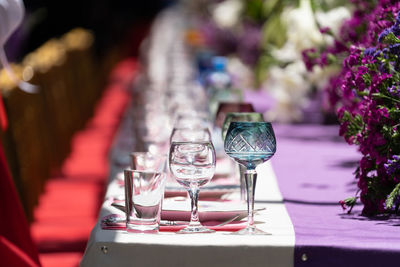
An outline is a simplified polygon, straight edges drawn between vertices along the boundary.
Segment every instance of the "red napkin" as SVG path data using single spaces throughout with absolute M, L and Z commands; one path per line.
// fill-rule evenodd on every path
M 210 229 L 217 231 L 226 231 L 233 232 L 238 231 L 246 227 L 246 221 L 234 221 L 222 226 L 217 226 L 222 222 L 218 221 L 207 221 L 202 224 Z M 126 230 L 126 226 L 124 221 L 122 222 L 110 222 L 106 223 L 103 221 L 109 218 L 113 218 L 120 219 L 125 217 L 117 214 L 111 214 L 102 218 L 101 223 L 101 228 L 104 230 Z M 186 227 L 186 225 L 178 225 L 174 226 L 160 226 L 159 229 L 160 232 L 175 232 L 180 230 Z

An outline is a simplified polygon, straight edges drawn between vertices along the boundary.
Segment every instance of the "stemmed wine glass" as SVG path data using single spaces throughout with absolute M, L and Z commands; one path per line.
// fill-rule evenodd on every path
M 208 183 L 214 175 L 216 163 L 216 154 L 212 142 L 208 141 L 193 141 L 191 142 L 172 142 L 171 145 L 169 155 L 169 164 L 170 170 L 179 184 L 181 184 L 188 192 L 191 199 L 191 217 L 189 225 L 185 228 L 179 231 L 178 233 L 210 233 L 215 231 L 202 226 L 199 220 L 198 205 L 198 200 L 200 187 Z
M 180 141 L 188 142 L 191 141 L 211 141 L 211 134 L 208 128 L 194 128 L 188 127 L 190 128 L 174 128 L 171 134 L 170 139 L 170 143 Z
M 231 122 L 227 132 L 224 144 L 225 153 L 240 164 L 246 167 L 245 176 L 247 192 L 248 219 L 246 228 L 241 230 L 236 234 L 249 234 L 253 235 L 260 234 L 269 234 L 254 227 L 254 200 L 256 180 L 257 178 L 256 166 L 270 159 L 276 151 L 276 141 L 273 129 L 271 123 L 267 122 Z
M 253 112 L 227 112 L 225 118 L 223 125 L 222 123 L 222 128 L 221 132 L 222 136 L 222 141 L 224 141 L 229 127 L 231 122 L 238 121 L 259 122 L 264 122 L 264 119 L 262 114 L 261 113 Z M 246 200 L 245 194 L 246 196 L 246 186 L 244 174 L 246 170 L 246 167 L 240 164 L 238 164 L 239 168 L 240 180 L 240 197 L 242 201 Z

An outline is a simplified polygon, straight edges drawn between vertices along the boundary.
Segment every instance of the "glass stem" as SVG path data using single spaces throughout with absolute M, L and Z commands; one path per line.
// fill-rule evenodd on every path
M 252 169 L 250 170 L 246 170 L 245 174 L 245 178 L 247 190 L 247 200 L 248 214 L 247 227 L 253 227 L 254 221 L 254 201 L 256 182 L 257 178 L 257 174 L 256 170 Z
M 246 188 L 246 184 L 245 177 L 246 167 L 240 164 L 237 165 L 239 165 L 240 185 L 240 197 L 241 201 L 245 202 L 246 200 L 246 192 L 247 192 Z
M 198 211 L 198 206 L 199 188 L 197 187 L 191 187 L 190 190 L 188 190 L 190 198 L 191 198 L 191 217 L 189 226 L 198 226 L 200 225 Z

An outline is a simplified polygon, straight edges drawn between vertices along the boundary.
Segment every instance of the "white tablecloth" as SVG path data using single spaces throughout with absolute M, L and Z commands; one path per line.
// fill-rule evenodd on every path
M 268 162 L 258 167 L 258 176 L 256 194 L 256 207 L 267 207 L 255 215 L 255 220 L 259 228 L 273 234 L 262 236 L 247 236 L 231 235 L 227 232 L 220 232 L 209 234 L 180 235 L 169 232 L 162 232 L 158 234 L 134 234 L 119 230 L 102 230 L 98 221 L 92 232 L 84 256 L 81 262 L 81 266 L 206 266 L 253 266 L 293 266 L 294 236 L 294 229 L 282 200 L 273 170 Z M 111 182 L 108 187 L 106 197 L 120 195 L 122 189 L 115 182 Z M 116 213 L 116 209 L 110 206 L 109 201 L 105 201 L 101 209 L 99 218 L 111 213 Z

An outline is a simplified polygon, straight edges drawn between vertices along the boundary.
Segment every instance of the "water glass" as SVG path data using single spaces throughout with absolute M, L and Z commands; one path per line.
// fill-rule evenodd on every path
M 130 154 L 131 164 L 131 168 L 134 170 L 148 171 L 165 172 L 166 162 L 166 155 L 156 155 L 152 153 L 148 152 L 133 152 Z
M 161 214 L 162 200 L 163 200 L 166 176 L 165 173 L 152 171 L 134 170 L 124 170 L 125 186 L 126 225 L 127 232 L 142 233 L 158 233 L 159 225 Z

